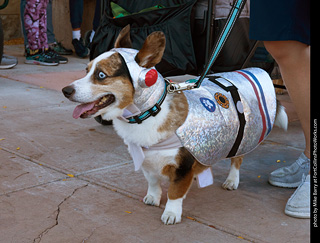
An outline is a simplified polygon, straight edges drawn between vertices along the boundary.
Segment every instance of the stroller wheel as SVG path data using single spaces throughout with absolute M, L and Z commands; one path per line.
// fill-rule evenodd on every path
M 113 125 L 112 120 L 106 120 L 102 119 L 101 115 L 93 118 L 99 123 L 103 125 L 112 125 L 112 123 Z

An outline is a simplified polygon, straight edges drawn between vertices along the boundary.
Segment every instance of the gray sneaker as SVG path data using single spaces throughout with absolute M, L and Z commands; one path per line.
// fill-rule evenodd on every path
M 16 57 L 11 56 L 3 54 L 2 59 L 0 65 L 0 69 L 8 69 L 12 68 L 18 64 L 18 61 Z
M 310 218 L 310 175 L 304 177 L 303 180 L 292 196 L 291 196 L 286 205 L 285 210 L 285 214 L 292 217 L 301 218 Z
M 298 187 L 301 183 L 301 181 L 303 174 L 305 175 L 309 174 L 310 164 L 310 159 L 307 158 L 303 152 L 298 159 L 291 165 L 286 167 L 280 168 L 272 172 L 269 177 L 269 183 L 272 185 L 280 187 L 290 188 L 294 188 Z

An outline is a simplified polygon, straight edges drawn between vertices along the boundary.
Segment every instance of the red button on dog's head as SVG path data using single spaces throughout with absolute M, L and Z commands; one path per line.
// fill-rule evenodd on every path
M 141 71 L 140 75 L 139 73 L 139 78 L 138 82 L 140 87 L 145 88 L 150 87 L 155 84 L 158 78 L 158 73 L 155 69 L 151 68 L 153 69 L 148 69 Z

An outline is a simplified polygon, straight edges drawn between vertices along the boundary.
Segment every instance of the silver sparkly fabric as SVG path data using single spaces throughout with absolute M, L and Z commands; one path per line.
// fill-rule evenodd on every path
M 231 94 L 207 79 L 204 80 L 200 88 L 186 91 L 184 91 L 189 104 L 189 111 L 188 116 L 185 122 L 176 132 L 183 146 L 188 149 L 199 162 L 206 165 L 211 165 L 220 160 L 226 158 L 234 144 L 239 130 L 239 120 L 237 110 L 241 113 L 244 112 L 246 123 L 244 130 L 243 138 L 235 156 L 242 155 L 249 152 L 255 148 L 270 132 L 274 122 L 276 113 L 276 100 L 274 88 L 271 80 L 269 76 L 264 70 L 257 68 L 250 68 L 238 71 L 214 74 L 214 76 L 222 76 L 230 81 L 218 77 L 219 82 L 228 87 L 231 81 L 237 87 L 241 100 L 238 104 L 234 104 Z
M 147 69 L 138 65 L 135 60 L 135 56 L 137 55 L 138 51 L 133 49 L 125 48 L 115 48 L 110 51 L 118 52 L 124 59 L 126 63 L 132 79 L 135 90 L 134 99 L 134 104 L 139 108 L 141 112 L 145 111 L 153 107 L 160 99 L 164 92 L 165 86 L 165 82 L 163 78 L 159 72 L 157 72 L 158 76 L 156 83 L 149 87 L 143 84 L 143 78 L 140 74 L 144 74 Z M 155 68 L 150 68 L 155 70 Z

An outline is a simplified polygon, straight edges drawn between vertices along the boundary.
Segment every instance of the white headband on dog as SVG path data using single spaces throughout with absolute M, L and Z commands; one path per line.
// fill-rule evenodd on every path
M 152 108 L 161 98 L 165 92 L 166 86 L 164 79 L 160 73 L 153 67 L 148 69 L 140 66 L 138 64 L 135 60 L 136 55 L 139 51 L 134 49 L 124 48 L 115 48 L 111 50 L 120 54 L 124 59 L 130 74 L 133 84 L 135 90 L 134 99 L 134 105 L 142 112 L 146 111 Z

